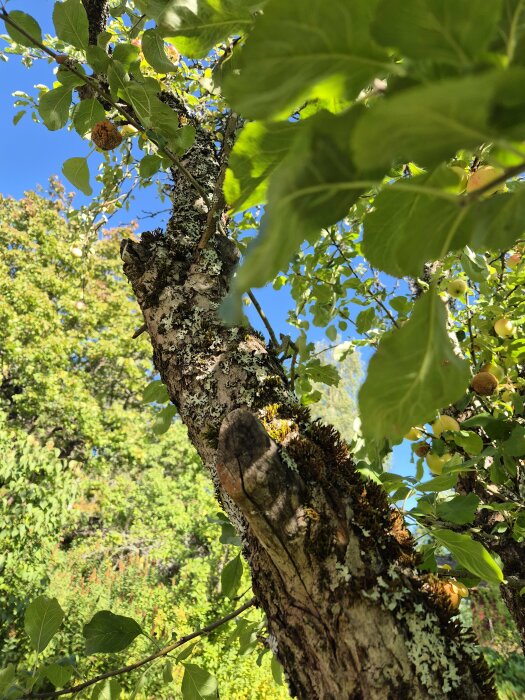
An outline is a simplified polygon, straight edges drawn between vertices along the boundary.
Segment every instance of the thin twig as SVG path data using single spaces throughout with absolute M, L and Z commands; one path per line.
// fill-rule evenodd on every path
M 470 343 L 470 348 L 472 361 L 475 367 L 476 363 L 476 358 L 474 342 L 474 337 L 472 325 L 472 317 L 469 303 L 468 298 L 468 292 L 465 297 L 465 303 L 467 311 L 467 324 L 469 333 Z M 470 286 L 470 279 L 469 284 Z
M 238 124 L 238 116 L 232 111 L 227 118 L 225 130 L 223 136 L 223 144 L 220 159 L 220 168 L 214 189 L 211 205 L 208 212 L 206 227 L 197 247 L 197 260 L 201 252 L 206 246 L 217 227 L 217 221 L 225 205 L 225 198 L 223 190 L 223 185 L 229 160 L 229 156 L 233 147 L 235 139 L 235 134 Z
M 86 75 L 80 71 L 73 65 L 68 64 L 67 69 L 92 88 L 101 97 L 122 115 L 136 128 L 145 134 L 149 140 L 157 146 L 161 154 L 166 155 L 183 174 L 201 196 L 209 208 L 211 206 L 208 195 L 191 173 L 187 169 L 170 149 L 161 146 L 157 137 L 151 135 L 151 131 L 146 129 L 137 119 L 124 108 L 113 100 L 110 94 L 101 88 L 98 80 Z M 59 54 L 50 49 L 37 40 L 11 19 L 8 13 L 2 8 L 0 11 L 0 18 L 19 32 L 56 61 Z
M 267 330 L 270 337 L 271 342 L 277 351 L 280 350 L 281 346 L 277 339 L 272 327 L 262 308 L 251 290 L 246 293 L 254 306 Z
M 75 686 L 57 691 L 25 695 L 20 700 L 26 700 L 40 698 L 53 698 L 65 695 L 75 694 L 97 683 L 102 680 L 133 671 L 160 658 L 167 656 L 175 649 L 185 644 L 195 638 L 206 635 L 226 623 L 230 621 L 249 608 L 254 606 L 256 602 L 256 598 L 254 597 L 232 612 L 207 626 L 191 633 L 142 660 L 115 670 L 107 672 Z
M 132 338 L 132 339 L 136 339 L 141 335 L 147 330 L 147 326 L 145 322 L 133 333 Z

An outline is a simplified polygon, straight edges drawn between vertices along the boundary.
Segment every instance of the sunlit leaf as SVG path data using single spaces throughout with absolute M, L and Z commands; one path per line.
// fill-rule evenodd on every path
M 57 36 L 61 40 L 74 46 L 79 49 L 86 49 L 88 45 L 88 20 L 85 8 L 81 0 L 66 0 L 63 2 L 56 2 L 53 11 L 53 21 Z
M 359 393 L 359 406 L 364 434 L 371 437 L 397 439 L 403 436 L 412 426 L 426 423 L 435 416 L 436 411 L 458 399 L 467 388 L 470 378 L 469 364 L 456 355 L 448 335 L 446 307 L 434 290 L 420 296 L 416 302 L 410 319 L 400 328 L 393 330 L 382 338 L 377 351 L 370 361 L 367 378 Z
M 72 98 L 72 89 L 67 87 L 62 86 L 48 91 L 41 96 L 39 101 L 38 108 L 39 113 L 46 127 L 52 131 L 60 129 L 66 125 L 69 117 L 69 110 Z
M 36 42 L 42 43 L 42 32 L 39 24 L 33 17 L 19 10 L 11 10 L 9 14 L 10 19 L 20 27 L 29 37 L 22 33 L 7 22 L 5 22 L 6 31 L 15 42 L 23 46 L 32 47 L 38 46 Z
M 64 612 L 56 598 L 50 598 L 43 595 L 36 598 L 30 603 L 26 609 L 24 617 L 24 627 L 26 632 L 29 636 L 33 647 L 37 652 L 43 651 L 58 630 L 64 617 Z
M 63 175 L 69 180 L 69 182 L 82 191 L 86 196 L 90 196 L 92 193 L 92 189 L 89 181 L 90 177 L 89 169 L 87 159 L 83 157 L 74 157 L 66 160 L 63 165 L 62 170 Z
M 453 531 L 445 529 L 433 529 L 431 532 L 433 537 L 446 547 L 457 561 L 461 565 L 469 571 L 482 579 L 492 583 L 498 584 L 502 582 L 504 577 L 500 567 L 481 543 L 474 541 L 470 535 L 457 533 Z

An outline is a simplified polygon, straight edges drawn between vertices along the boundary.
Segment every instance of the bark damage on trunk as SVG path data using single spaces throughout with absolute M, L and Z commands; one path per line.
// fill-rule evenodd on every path
M 218 308 L 227 291 L 229 279 L 239 258 L 234 244 L 217 231 L 199 257 L 195 253 L 209 217 L 202 199 L 181 175 L 174 173 L 173 212 L 166 231 L 144 232 L 140 241 L 122 241 L 123 267 L 139 303 L 152 343 L 155 363 L 199 453 L 214 482 L 218 498 L 240 534 L 253 579 L 254 593 L 267 616 L 271 643 L 285 669 L 292 694 L 305 700 L 385 700 L 409 696 L 416 698 L 496 699 L 492 679 L 472 637 L 460 629 L 441 583 L 416 571 L 413 543 L 399 515 L 390 510 L 384 492 L 377 485 L 362 480 L 347 449 L 334 428 L 312 421 L 287 386 L 281 365 L 259 335 L 249 327 L 225 327 L 218 317 Z M 218 157 L 210 134 L 198 128 L 196 143 L 184 158 L 185 165 L 211 198 L 219 173 Z

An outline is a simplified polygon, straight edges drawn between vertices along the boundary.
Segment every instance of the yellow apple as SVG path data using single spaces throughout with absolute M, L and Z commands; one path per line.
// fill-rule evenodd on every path
M 440 475 L 443 470 L 443 466 L 451 459 L 452 455 L 447 453 L 441 456 L 431 452 L 426 455 L 426 461 L 429 468 L 432 473 L 436 475 Z
M 74 257 L 81 258 L 83 254 L 82 249 L 78 247 L 72 247 L 71 249 L 71 253 Z
M 447 288 L 447 291 L 449 295 L 455 298 L 459 298 L 463 296 L 467 290 L 469 285 L 463 280 L 459 279 L 449 281 Z
M 436 437 L 440 437 L 444 431 L 459 431 L 460 429 L 459 423 L 453 418 L 447 415 L 441 415 L 432 425 L 432 432 Z
M 482 166 L 472 173 L 466 187 L 468 193 L 474 192 L 486 186 L 493 181 L 502 176 L 504 172 L 502 169 L 491 166 Z M 490 189 L 483 193 L 486 195 L 490 195 L 498 191 L 501 191 L 505 189 L 505 182 L 500 182 Z
M 137 132 L 138 134 L 138 129 L 132 125 L 130 124 L 126 124 L 121 128 L 120 132 L 123 137 L 134 136 Z
M 499 337 L 503 338 L 512 337 L 514 330 L 514 326 L 512 321 L 506 318 L 499 318 L 494 324 L 494 329 L 496 333 Z

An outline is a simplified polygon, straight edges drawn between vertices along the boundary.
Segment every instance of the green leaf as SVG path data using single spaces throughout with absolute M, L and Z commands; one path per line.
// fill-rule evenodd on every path
M 79 135 L 83 137 L 99 122 L 105 120 L 105 110 L 101 103 L 96 98 L 89 98 L 82 101 L 74 107 L 72 118 L 74 126 Z
M 32 646 L 37 652 L 43 651 L 59 628 L 64 617 L 64 612 L 61 607 L 56 598 L 52 598 L 42 595 L 33 600 L 28 606 L 25 612 L 24 619 L 24 629 L 30 638 Z
M 365 172 L 371 168 L 387 169 L 395 162 L 399 163 L 414 162 L 426 167 L 436 165 L 454 155 L 459 149 L 473 149 L 483 143 L 497 141 L 500 136 L 505 136 L 506 128 L 496 129 L 491 122 L 491 113 L 495 106 L 500 82 L 515 81 L 517 86 L 523 84 L 524 70 L 515 68 L 507 71 L 496 71 L 474 76 L 448 79 L 404 90 L 383 100 L 376 101 L 361 119 L 350 138 L 357 166 Z
M 67 178 L 69 182 L 82 191 L 86 196 L 90 196 L 92 193 L 92 189 L 89 181 L 90 177 L 89 169 L 86 157 L 74 157 L 66 160 L 63 165 L 62 170 L 63 175 Z
M 150 16 L 156 20 L 162 34 L 169 37 L 169 41 L 175 45 L 183 54 L 191 58 L 205 57 L 215 45 L 233 35 L 244 34 L 253 23 L 252 8 L 259 4 L 254 0 L 200 0 L 198 4 L 185 2 L 170 2 L 164 10 L 165 3 L 149 2 L 146 11 Z
M 197 641 L 192 644 L 185 646 L 183 650 L 178 654 L 176 658 L 176 662 L 179 663 L 185 660 L 190 657 L 194 649 L 198 646 L 199 642 Z
M 159 171 L 162 161 L 162 160 L 159 156 L 152 154 L 148 154 L 143 157 L 140 162 L 139 167 L 139 173 L 142 178 L 146 179 L 151 177 Z
M 520 457 L 525 454 L 525 426 L 517 425 L 512 431 L 510 436 L 503 444 L 504 453 L 512 457 Z
M 60 129 L 66 125 L 69 117 L 69 110 L 72 98 L 72 89 L 67 87 L 58 87 L 43 94 L 40 98 L 38 106 L 39 113 L 46 127 L 52 131 Z
M 282 686 L 283 684 L 283 668 L 274 654 L 271 660 L 271 669 L 272 675 L 274 680 L 277 685 Z
M 229 598 L 233 598 L 238 590 L 242 576 L 243 570 L 243 566 L 240 554 L 238 554 L 235 558 L 228 562 L 224 567 L 221 573 L 221 594 Z
M 394 186 L 387 186 L 375 199 L 373 211 L 364 218 L 363 250 L 371 265 L 395 276 L 419 276 L 425 262 L 440 259 L 449 252 L 469 247 L 484 250 L 488 248 L 509 248 L 523 233 L 522 221 L 525 216 L 525 187 L 520 187 L 513 192 L 497 194 L 489 199 L 465 206 L 466 200 L 446 192 L 458 181 L 455 172 L 443 165 L 432 173 L 397 182 Z M 471 252 L 474 259 L 470 271 L 476 260 L 475 254 Z
M 187 151 L 193 144 L 195 139 L 196 133 L 195 127 L 189 124 L 187 124 L 176 130 L 173 135 L 170 136 L 169 141 L 169 145 L 177 154 L 181 155 Z
M 157 29 L 148 29 L 143 34 L 141 44 L 145 60 L 160 74 L 166 74 L 178 70 L 178 67 L 170 61 L 165 52 L 165 44 L 161 34 Z
M 91 700 L 118 700 L 122 691 L 122 688 L 116 679 L 107 679 L 96 684 L 93 689 Z
M 125 68 L 127 70 L 131 69 L 132 64 L 136 62 L 139 58 L 140 48 L 128 42 L 117 43 L 117 44 L 114 50 L 112 58 Z
M 53 11 L 53 21 L 58 38 L 67 43 L 79 49 L 84 50 L 88 48 L 88 36 L 89 32 L 87 15 L 84 6 L 80 0 L 66 0 L 63 2 L 56 2 Z
M 344 97 L 355 98 L 376 76 L 399 71 L 397 66 L 389 61 L 387 53 L 371 40 L 369 31 L 378 0 L 333 0 L 327 3 L 323 0 L 286 0 L 269 0 L 239 55 L 238 69 L 224 77 L 224 93 L 236 111 L 252 119 L 257 119 L 286 114 L 311 97 Z
M 430 479 L 418 485 L 417 490 L 423 493 L 428 493 L 446 491 L 455 487 L 458 477 L 458 475 L 454 473 L 443 474 Z
M 53 663 L 45 668 L 45 674 L 52 684 L 57 688 L 63 688 L 69 681 L 74 671 L 73 667 L 69 665 L 62 665 L 58 663 Z
M 456 431 L 452 433 L 452 438 L 454 442 L 468 453 L 473 455 L 477 455 L 481 453 L 483 449 L 483 441 L 477 433 L 470 431 L 460 430 L 462 431 Z
M 251 288 L 262 286 L 275 277 L 280 270 L 286 268 L 292 255 L 298 251 L 305 238 L 312 244 L 319 236 L 322 228 L 330 225 L 343 218 L 365 188 L 362 184 L 354 182 L 357 175 L 354 165 L 349 156 L 347 146 L 349 135 L 361 111 L 357 109 L 341 115 L 333 115 L 325 111 L 319 112 L 305 124 L 288 155 L 273 173 L 268 190 L 268 201 L 259 236 L 249 247 L 245 261 L 234 279 L 232 291 L 232 307 L 228 321 L 239 321 L 239 295 Z
M 412 315 L 405 325 L 384 336 L 375 355 L 370 360 L 367 378 L 359 393 L 359 403 L 363 432 L 368 437 L 396 439 L 402 437 L 412 426 L 427 423 L 439 409 L 452 403 L 463 395 L 469 383 L 470 375 L 468 363 L 456 355 L 448 335 L 446 307 L 439 297 L 433 290 L 422 295 L 415 303 Z
M 58 69 L 56 76 L 60 83 L 65 87 L 72 88 L 77 87 L 84 84 L 85 82 L 82 78 L 75 73 L 68 69 L 65 65 L 61 65 Z M 75 69 L 79 74 L 85 75 L 85 70 L 81 65 L 77 65 Z
M 163 671 L 162 674 L 164 683 L 169 683 L 173 681 L 173 675 L 172 671 L 173 667 L 172 663 L 170 661 L 166 661 L 166 662 L 163 667 Z
M 318 358 L 313 358 L 304 365 L 304 372 L 310 380 L 331 386 L 339 384 L 340 376 L 336 367 L 332 365 L 323 365 Z
M 140 626 L 133 618 L 114 614 L 110 611 L 98 611 L 93 617 L 90 622 L 83 626 L 83 635 L 85 639 L 85 648 L 86 654 L 105 653 L 114 653 L 122 650 L 128 647 L 137 636 L 143 632 Z
M 367 332 L 371 328 L 373 324 L 376 319 L 375 309 L 372 307 L 364 310 L 359 313 L 356 318 L 356 329 L 359 334 L 363 334 Z
M 30 47 L 37 47 L 36 42 L 42 43 L 42 32 L 39 24 L 33 17 L 19 10 L 13 10 L 9 12 L 9 17 L 32 38 L 30 39 L 6 22 L 5 23 L 6 30 L 9 36 L 17 43 L 23 46 Z
M 465 67 L 472 63 L 485 49 L 497 31 L 502 5 L 501 0 L 479 0 L 475 2 L 468 0 L 456 0 L 452 3 L 439 0 L 382 0 L 377 10 L 376 19 L 372 28 L 372 33 L 375 39 L 384 46 L 397 48 L 406 57 L 418 60 L 443 62 Z
M 20 111 L 16 113 L 12 121 L 14 126 L 15 124 L 15 127 L 26 113 L 26 110 L 20 110 Z
M 466 495 L 456 495 L 450 500 L 438 503 L 436 507 L 438 517 L 443 520 L 460 525 L 473 523 L 480 501 L 479 497 L 472 493 Z
M 489 582 L 497 584 L 501 583 L 504 579 L 503 573 L 499 566 L 486 549 L 478 542 L 474 541 L 470 535 L 457 533 L 446 529 L 433 529 L 431 532 L 432 536 L 447 548 L 460 565 L 477 576 Z
M 235 144 L 229 159 L 229 165 L 225 178 L 224 191 L 227 201 L 236 212 L 247 209 L 265 200 L 269 177 L 289 151 L 294 138 L 299 132 L 304 122 L 293 124 L 287 121 L 275 123 L 251 122 L 243 128 Z
M 166 386 L 161 380 L 153 380 L 144 388 L 142 399 L 143 403 L 166 403 L 169 399 L 169 398 Z
M 96 73 L 106 73 L 110 61 L 110 57 L 102 47 L 95 45 L 89 45 L 86 51 L 86 55 L 87 61 Z
M 173 419 L 177 412 L 177 409 L 175 405 L 170 405 L 160 411 L 156 416 L 152 428 L 153 433 L 156 435 L 160 435 L 166 432 L 169 428 Z
M 126 99 L 127 95 L 127 90 L 130 80 L 124 67 L 118 61 L 111 61 L 107 69 L 107 75 L 111 96 L 115 100 Z
M 185 669 L 181 687 L 182 696 L 184 700 L 203 700 L 218 698 L 218 688 L 216 678 L 206 670 L 194 664 L 184 664 Z
M 4 668 L 0 669 L 0 695 L 3 695 L 6 690 L 12 685 L 15 679 L 15 668 L 14 664 L 10 663 Z

